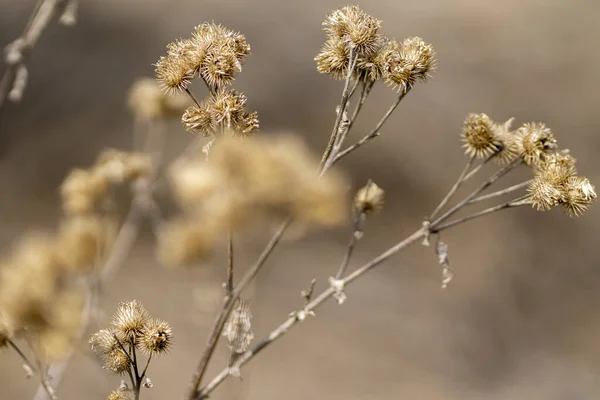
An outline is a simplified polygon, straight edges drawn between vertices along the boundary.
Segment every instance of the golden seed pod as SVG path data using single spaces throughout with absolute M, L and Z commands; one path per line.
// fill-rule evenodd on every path
M 511 129 L 514 118 L 512 118 L 501 124 L 493 123 L 492 127 L 493 135 L 498 141 L 498 150 L 494 158 L 495 161 L 500 164 L 507 164 L 520 157 L 522 153 L 521 138 L 514 132 Z
M 107 400 L 135 400 L 135 395 L 132 389 L 120 389 L 110 393 L 107 398 Z
M 332 78 L 336 80 L 342 80 L 346 79 L 348 72 L 348 67 L 350 52 L 345 42 L 337 37 L 330 37 L 325 43 L 318 54 L 314 59 L 317 63 L 317 69 L 320 73 L 329 75 Z
M 331 37 L 336 37 L 347 42 L 349 47 L 353 49 L 359 54 L 369 54 L 377 51 L 377 43 L 380 38 L 378 31 L 381 25 L 380 21 L 361 10 L 358 6 L 346 6 L 332 12 L 328 15 L 323 23 L 325 29 Z
M 211 112 L 208 108 L 204 107 L 199 108 L 195 106 L 192 106 L 187 108 L 182 116 L 182 123 L 188 132 L 199 134 L 204 137 L 208 137 L 216 131 L 216 125 Z
M 485 158 L 497 152 L 500 147 L 500 143 L 493 128 L 493 121 L 485 114 L 476 114 L 472 113 L 467 116 L 464 122 L 462 136 L 464 143 L 465 153 L 472 157 Z
M 539 172 L 543 175 L 544 179 L 556 185 L 564 185 L 568 183 L 569 178 L 576 176 L 577 172 L 576 167 L 576 160 L 571 155 L 558 152 L 547 154 L 543 163 L 539 168 Z
M 133 300 L 134 301 L 119 304 L 117 311 L 113 317 L 112 322 L 119 340 L 128 342 L 135 343 L 139 337 L 144 327 L 150 321 L 150 315 L 140 302 Z
M 233 90 L 226 90 L 222 89 L 210 97 L 209 109 L 213 119 L 216 123 L 230 129 L 236 125 L 245 114 L 245 107 L 247 99 L 244 93 Z
M 581 216 L 595 200 L 597 196 L 595 191 L 595 187 L 591 184 L 587 178 L 583 177 L 569 177 L 566 187 L 566 195 L 563 203 L 561 204 L 567 213 L 572 216 Z
M 237 122 L 233 131 L 233 135 L 238 138 L 242 138 L 243 139 L 251 137 L 255 135 L 259 128 L 259 121 L 257 112 L 253 112 L 251 113 L 245 113 Z
M 538 174 L 528 187 L 529 198 L 532 205 L 534 207 L 539 211 L 546 211 L 561 203 L 565 196 L 564 188 L 560 185 L 557 185 L 545 179 L 543 174 Z
M 516 131 L 521 138 L 523 157 L 524 162 L 531 167 L 536 166 L 540 166 L 544 161 L 547 154 L 553 151 L 557 148 L 557 142 L 552 134 L 550 129 L 546 127 L 544 123 L 526 123 Z
M 132 365 L 129 356 L 119 347 L 107 355 L 104 361 L 104 369 L 111 373 L 121 375 L 125 374 L 129 372 Z
M 358 212 L 362 213 L 371 214 L 375 213 L 379 211 L 383 208 L 385 194 L 384 190 L 374 183 L 370 181 L 358 191 L 355 197 L 355 206 Z
M 398 51 L 396 48 L 397 44 L 391 43 L 381 56 L 385 57 L 381 62 L 384 66 L 384 78 L 389 85 L 399 92 L 404 92 L 411 88 L 418 82 L 424 81 L 430 77 L 430 72 L 435 68 L 435 52 L 432 45 L 425 43 L 420 37 L 413 37 L 404 40 L 402 46 Z
M 235 78 L 236 74 L 242 70 L 240 62 L 236 54 L 235 49 L 225 44 L 216 44 L 209 47 L 200 68 L 200 76 L 204 79 L 208 86 L 214 89 L 218 89 L 225 85 L 231 84 Z
M 169 54 L 169 55 L 161 57 L 155 65 L 155 76 L 162 90 L 163 90 L 168 94 L 172 94 L 176 92 L 186 90 L 194 77 L 195 73 L 192 65 L 186 60 Z
M 145 326 L 140 337 L 139 344 L 140 349 L 148 355 L 151 354 L 160 354 L 168 351 L 172 342 L 172 330 L 169 324 L 164 321 L 158 320 L 151 320 Z
M 105 360 L 115 351 L 119 349 L 119 345 L 117 339 L 112 331 L 105 329 L 103 329 L 91 335 L 93 336 L 87 341 L 91 346 L 92 351 L 100 358 L 103 360 Z

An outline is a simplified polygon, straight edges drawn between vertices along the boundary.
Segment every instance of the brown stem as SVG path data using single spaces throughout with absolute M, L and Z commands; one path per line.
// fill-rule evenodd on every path
M 366 214 L 361 210 L 357 212 L 355 218 L 353 232 L 349 241 L 346 253 L 342 262 L 334 279 L 341 279 L 343 276 L 348 266 L 354 251 L 354 249 L 359 238 L 362 233 L 362 225 L 365 219 Z
M 463 217 L 454 221 L 442 224 L 431 230 L 431 233 L 437 233 L 443 230 L 475 218 L 495 212 L 503 209 L 521 206 L 529 203 L 525 201 L 526 197 L 525 196 L 508 202 L 480 211 L 468 216 Z
M 226 292 L 228 297 L 230 297 L 233 291 L 233 265 L 234 261 L 233 250 L 233 239 L 232 234 L 233 233 L 229 232 L 228 249 L 228 259 L 226 287 Z
M 465 176 L 471 167 L 474 161 L 475 156 L 473 155 L 466 164 L 458 179 L 450 190 L 433 212 L 428 219 L 429 221 L 433 220 L 436 216 L 443 208 L 448 202 L 458 189 L 465 180 Z
M 339 134 L 339 127 L 349 100 L 349 87 L 352 74 L 358 58 L 358 54 L 351 50 L 349 58 L 349 67 L 345 82 L 345 83 L 336 118 L 329 141 L 320 163 L 319 168 L 319 172 L 323 171 L 330 157 Z
M 529 180 L 518 184 L 514 185 L 508 188 L 491 193 L 486 195 L 482 195 L 475 198 L 469 201 L 469 204 L 473 204 L 479 202 L 504 195 L 512 192 L 527 186 L 533 181 Z
M 334 164 L 342 158 L 354 151 L 370 140 L 378 136 L 379 135 L 379 131 L 398 106 L 402 100 L 410 91 L 410 87 L 405 91 L 401 93 L 390 107 L 384 116 L 383 116 L 374 129 L 369 132 L 366 136 L 361 139 L 356 143 L 350 146 L 336 155 L 332 160 L 331 164 Z
M 184 90 L 193 101 L 199 109 L 201 106 L 199 102 L 195 97 L 191 91 L 186 87 Z
M 497 153 L 494 153 L 488 157 L 482 162 L 478 165 L 470 172 L 464 177 L 463 181 L 467 181 L 468 180 L 478 173 L 483 167 L 497 155 Z

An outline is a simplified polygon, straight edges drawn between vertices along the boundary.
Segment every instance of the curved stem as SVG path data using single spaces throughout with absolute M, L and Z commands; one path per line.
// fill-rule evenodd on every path
M 461 185 L 465 180 L 465 176 L 471 167 L 474 161 L 475 156 L 473 155 L 466 164 L 458 179 L 450 190 L 433 212 L 428 219 L 430 221 L 434 219 L 435 217 L 447 203 L 456 192 Z

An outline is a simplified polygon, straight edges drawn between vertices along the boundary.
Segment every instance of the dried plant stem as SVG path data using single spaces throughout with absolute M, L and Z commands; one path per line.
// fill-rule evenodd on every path
M 343 131 L 336 142 L 332 158 L 338 153 L 348 134 L 351 129 L 367 98 L 374 84 L 373 81 L 366 82 L 362 81 L 363 85 L 360 98 L 356 105 L 347 127 Z
M 498 171 L 478 188 L 474 191 L 468 196 L 460 202 L 450 209 L 444 214 L 431 223 L 430 227 L 432 232 L 435 231 L 436 227 L 442 222 L 454 214 L 473 199 L 503 176 L 505 175 L 523 162 L 522 157 L 514 160 L 510 163 Z
M 474 154 L 467 162 L 458 179 L 447 194 L 439 204 L 433 212 L 428 219 L 429 221 L 433 220 L 436 216 L 446 205 L 451 198 L 456 192 L 461 185 L 465 180 L 465 178 L 475 159 Z
M 349 241 L 346 253 L 342 262 L 334 279 L 341 279 L 343 276 L 347 268 L 354 251 L 354 249 L 358 240 L 362 234 L 362 226 L 365 220 L 366 214 L 362 211 L 356 212 L 354 224 L 353 232 Z
M 229 315 L 235 304 L 235 302 L 242 292 L 253 279 L 262 267 L 267 259 L 281 239 L 284 233 L 292 221 L 292 217 L 287 217 L 281 224 L 255 263 L 245 274 L 240 281 L 235 287 L 231 296 L 226 296 L 224 303 L 214 323 L 207 343 L 193 377 L 186 398 L 191 399 L 196 398 L 197 393 L 209 362 L 219 339 L 221 333 Z
M 9 339 L 8 343 L 13 349 L 21 358 L 28 369 L 35 372 L 39 375 L 41 388 L 43 389 L 46 395 L 53 400 L 57 398 L 53 389 L 50 385 L 47 379 L 43 374 L 43 372 L 38 369 L 30 362 L 28 358 L 24 353 L 18 346 L 15 342 Z
M 39 38 L 49 23 L 65 0 L 39 0 L 21 36 L 6 47 L 5 60 L 7 67 L 0 83 L 0 111 L 7 97 L 13 88 L 19 67 L 25 68 L 25 61 L 35 46 Z M 24 85 L 20 90 L 24 90 Z
M 230 230 L 228 237 L 228 263 L 227 267 L 226 290 L 226 294 L 230 297 L 233 291 L 233 267 L 234 263 L 233 248 L 233 238 Z
M 356 65 L 358 58 L 358 53 L 351 51 L 349 58 L 349 67 L 345 82 L 345 83 L 336 118 L 329 141 L 320 163 L 319 168 L 319 172 L 324 170 L 333 150 L 339 134 L 339 128 L 347 105 L 350 97 L 349 89 L 353 71 Z
M 196 105 L 196 106 L 200 108 L 201 106 L 199 102 L 195 97 L 191 91 L 186 87 L 184 90 Z M 210 91 L 210 88 L 209 89 Z M 212 94 L 212 91 L 211 92 Z
M 369 132 L 366 136 L 361 139 L 356 143 L 350 146 L 333 157 L 332 158 L 331 164 L 333 164 L 339 160 L 363 145 L 370 140 L 378 136 L 379 135 L 379 131 L 398 106 L 402 100 L 410 91 L 410 87 L 401 93 L 390 107 L 386 113 L 377 124 L 375 128 Z
M 478 173 L 487 163 L 495 157 L 497 153 L 494 153 L 488 157 L 482 162 L 478 165 L 464 177 L 463 181 L 467 181 L 468 180 Z
M 443 224 L 439 225 L 434 229 L 431 230 L 432 233 L 437 233 L 443 230 L 472 219 L 498 211 L 503 209 L 521 206 L 529 204 L 526 200 L 526 196 L 495 206 L 486 209 L 450 222 Z
M 518 184 L 514 185 L 505 189 L 501 190 L 485 195 L 479 196 L 469 201 L 469 204 L 472 204 L 507 194 L 527 186 L 533 181 L 529 180 Z

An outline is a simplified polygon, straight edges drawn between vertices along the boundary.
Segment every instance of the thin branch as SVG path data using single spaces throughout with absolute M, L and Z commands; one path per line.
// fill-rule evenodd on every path
M 431 230 L 431 233 L 437 233 L 443 230 L 478 217 L 492 213 L 503 209 L 516 207 L 525 205 L 530 204 L 525 200 L 526 196 L 520 198 L 477 212 L 473 214 L 438 226 L 434 229 Z
M 507 194 L 527 186 L 533 181 L 529 180 L 518 184 L 514 185 L 508 188 L 501 190 L 485 195 L 479 196 L 469 201 L 469 204 L 472 204 Z
M 468 161 L 465 166 L 459 177 L 453 186 L 447 194 L 439 204 L 433 212 L 428 219 L 429 221 L 433 220 L 436 216 L 445 206 L 461 185 L 465 181 L 465 177 L 472 165 L 476 156 L 474 154 Z
M 356 105 L 348 124 L 343 131 L 339 136 L 334 148 L 331 158 L 335 158 L 346 138 L 358 116 L 374 84 L 373 81 L 366 82 L 362 81 L 363 85 L 359 101 Z
M 227 296 L 231 296 L 233 289 L 233 267 L 234 263 L 233 246 L 233 237 L 231 232 L 229 232 L 228 243 L 228 262 L 227 271 L 226 290 Z
M 523 162 L 522 157 L 514 160 L 510 163 L 498 171 L 478 188 L 474 191 L 468 196 L 436 220 L 430 224 L 431 231 L 434 231 L 439 224 L 454 214 L 473 199 L 503 176 L 519 165 Z
M 475 175 L 490 161 L 498 154 L 494 153 L 486 158 L 484 161 L 479 164 L 470 172 L 464 177 L 463 181 L 466 181 L 470 179 Z
M 385 114 L 378 123 L 374 129 L 369 132 L 366 136 L 361 139 L 356 143 L 350 146 L 336 155 L 330 164 L 334 164 L 342 158 L 354 151 L 370 140 L 378 136 L 379 136 L 379 131 L 398 106 L 402 100 L 410 91 L 410 87 L 400 94 Z
M 361 210 L 356 212 L 353 231 L 347 247 L 347 251 L 335 277 L 335 279 L 341 279 L 343 276 L 348 266 L 357 242 L 362 234 L 362 225 L 365 219 L 366 214 Z
M 358 59 L 358 53 L 352 50 L 349 57 L 349 67 L 337 114 L 330 138 L 325 151 L 323 155 L 318 169 L 320 172 L 324 170 L 327 163 L 330 157 L 339 134 L 339 127 L 341 122 L 349 100 L 349 86 L 354 68 Z
M 201 106 L 199 102 L 195 97 L 191 91 L 186 87 L 184 90 L 193 101 L 196 105 L 197 107 L 201 108 Z M 209 89 L 210 91 L 210 88 Z M 211 92 L 212 94 L 212 91 Z
M 32 14 L 21 36 L 7 46 L 4 59 L 6 64 L 6 69 L 0 83 L 0 111 L 14 86 L 17 75 L 17 70 L 25 68 L 25 63 L 31 52 L 35 46 L 39 38 L 49 23 L 65 0 L 39 0 L 36 5 Z M 24 87 L 21 87 L 21 93 L 15 94 L 14 99 L 18 101 Z

